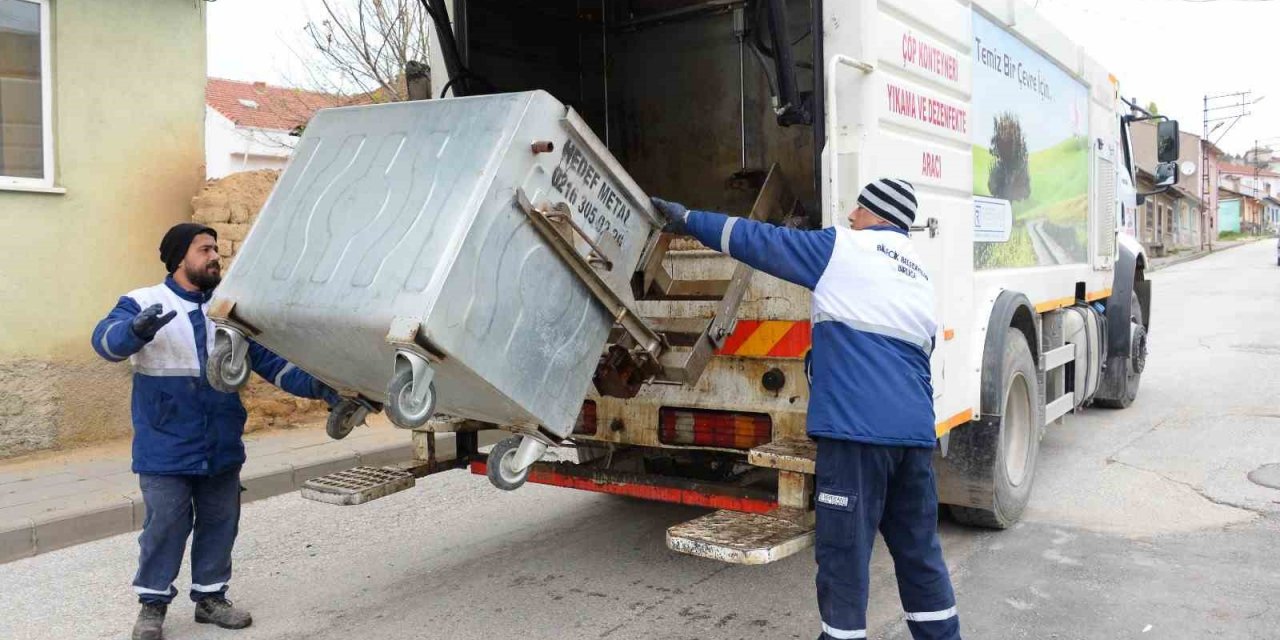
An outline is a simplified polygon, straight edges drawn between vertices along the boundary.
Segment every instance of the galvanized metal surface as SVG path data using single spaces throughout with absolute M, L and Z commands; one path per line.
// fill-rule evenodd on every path
M 309 480 L 301 487 L 301 494 L 303 498 L 335 505 L 348 506 L 362 504 L 394 493 L 412 488 L 415 484 L 415 477 L 411 473 L 391 467 L 378 467 L 358 466 Z
M 551 250 L 515 204 L 516 190 L 523 190 L 537 206 L 567 204 L 577 225 L 589 232 L 616 268 L 604 277 L 625 283 L 656 227 L 648 202 L 608 158 L 602 146 L 561 103 L 542 91 L 525 93 L 323 110 L 312 121 L 217 295 L 234 304 L 237 317 L 261 331 L 254 339 L 330 384 L 382 402 L 392 374 L 395 350 L 407 346 L 386 341 L 395 318 L 417 319 L 420 325 L 409 346 L 430 362 L 438 395 L 437 411 L 523 429 L 541 424 L 556 435 L 568 435 L 613 321 L 574 273 Z M 533 153 L 533 141 L 551 141 L 554 152 Z
M 813 528 L 800 525 L 790 520 L 763 515 L 721 510 L 669 528 L 667 532 L 667 546 L 674 551 L 735 564 L 757 565 L 770 563 L 798 552 L 812 545 L 814 540 Z
M 664 363 L 672 367 L 704 366 L 695 383 L 680 385 L 649 385 L 628 401 L 591 395 L 597 404 L 598 429 L 595 435 L 581 438 L 658 447 L 667 446 L 659 442 L 658 415 L 662 406 L 768 413 L 773 421 L 774 439 L 805 439 L 804 422 L 808 393 L 801 360 L 774 358 L 767 359 L 714 356 L 704 348 L 705 365 L 689 360 L 690 351 L 674 350 L 664 356 Z M 667 338 L 674 347 L 686 348 L 701 344 L 714 321 L 722 328 L 739 318 L 754 319 L 807 320 L 809 316 L 809 291 L 756 271 L 750 279 L 734 279 L 741 266 L 735 261 L 688 238 L 671 238 L 664 256 L 659 255 L 668 238 L 662 238 L 646 264 L 645 279 L 651 288 L 660 288 L 665 280 L 679 282 L 718 282 L 726 291 L 732 282 L 745 284 L 735 313 L 731 314 L 709 296 L 698 299 L 641 299 L 636 303 L 655 328 L 677 332 Z M 774 205 L 775 212 L 788 206 L 780 203 L 792 199 L 782 180 L 767 180 L 766 192 L 756 200 Z M 775 368 L 783 373 L 785 384 L 775 392 L 764 388 L 761 382 L 766 372 Z M 654 257 L 666 257 L 663 262 L 655 262 Z
M 736 323 L 738 310 L 751 282 L 755 270 L 744 263 L 738 263 L 705 330 L 699 337 L 686 356 L 674 366 L 668 368 L 663 379 L 686 384 L 694 382 L 701 376 L 715 350 L 720 347 Z M 797 210 L 799 205 L 780 167 L 773 165 L 769 172 L 748 217 L 753 220 L 779 222 Z M 662 275 L 667 275 L 664 267 Z

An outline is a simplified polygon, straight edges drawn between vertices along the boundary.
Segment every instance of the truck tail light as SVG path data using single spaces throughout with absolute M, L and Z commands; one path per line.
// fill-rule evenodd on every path
M 686 445 L 741 449 L 750 449 L 770 442 L 772 438 L 772 418 L 767 414 L 706 410 L 662 408 L 660 412 L 660 427 L 659 442 L 670 445 Z
M 595 435 L 597 432 L 597 426 L 596 403 L 587 399 L 584 403 L 573 430 L 573 434 L 588 435 Z

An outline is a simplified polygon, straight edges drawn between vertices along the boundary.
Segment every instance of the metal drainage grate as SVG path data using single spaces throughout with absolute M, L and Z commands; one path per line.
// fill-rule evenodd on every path
M 357 505 L 401 491 L 406 490 L 415 486 L 415 476 L 405 471 L 390 467 L 377 467 L 359 466 L 312 479 L 304 483 L 301 492 L 303 498 L 338 505 Z

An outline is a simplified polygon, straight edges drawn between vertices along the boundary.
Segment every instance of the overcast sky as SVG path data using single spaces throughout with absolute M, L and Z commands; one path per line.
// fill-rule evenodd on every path
M 1220 143 L 1226 150 L 1238 153 L 1250 147 L 1255 138 L 1270 139 L 1280 147 L 1280 0 L 1212 0 L 1201 2 L 1182 0 L 1039 0 L 1037 8 L 1118 77 L 1123 94 L 1144 103 L 1155 101 L 1163 113 L 1179 120 L 1184 130 L 1201 133 L 1203 95 L 1252 90 L 1255 98 L 1265 96 L 1264 100 L 1251 108 L 1254 114 L 1240 121 Z M 209 5 L 209 75 L 242 80 L 261 80 L 276 84 L 301 83 L 306 76 L 291 49 L 306 52 L 301 30 L 310 15 L 321 16 L 320 0 L 218 0 Z

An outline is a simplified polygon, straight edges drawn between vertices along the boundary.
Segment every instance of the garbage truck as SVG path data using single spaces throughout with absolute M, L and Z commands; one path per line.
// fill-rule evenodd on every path
M 282 322 L 311 344 L 263 341 L 308 370 L 338 370 L 305 353 L 327 343 L 338 361 L 359 359 L 355 347 L 380 353 L 340 390 L 348 399 L 330 419 L 330 434 L 340 438 L 373 410 L 414 431 L 416 459 L 397 466 L 350 469 L 307 482 L 303 496 L 336 504 L 357 504 L 411 487 L 416 479 L 450 469 L 468 469 L 509 490 L 528 482 L 706 507 L 710 512 L 667 530 L 667 545 L 675 551 L 741 564 L 767 564 L 812 545 L 815 447 L 805 434 L 807 384 L 803 362 L 812 342 L 809 292 L 753 270 L 691 240 L 660 233 L 646 194 L 805 230 L 844 224 L 862 185 L 884 175 L 915 185 L 920 209 L 911 236 L 937 292 L 938 335 L 932 355 L 938 496 L 955 521 L 1001 529 L 1016 523 L 1031 494 L 1044 431 L 1088 407 L 1123 409 L 1135 401 L 1146 362 L 1153 300 L 1145 253 L 1132 234 L 1138 204 L 1129 124 L 1159 119 L 1157 190 L 1177 181 L 1177 123 L 1147 113 L 1122 97 L 1117 79 L 1027 4 L 1018 0 L 422 0 L 432 20 L 430 101 L 322 111 L 313 122 L 225 281 L 287 282 Z M 345 261 L 363 269 L 366 285 L 397 265 L 376 242 L 421 260 L 469 255 L 453 276 L 403 277 L 382 291 L 328 289 L 325 296 L 380 310 L 346 332 L 323 330 L 327 316 L 299 292 Z M 220 324 L 209 376 L 234 388 L 243 341 L 256 336 L 249 288 L 221 287 L 210 314 Z M 422 189 L 448 188 L 467 196 L 430 202 L 467 220 L 433 235 L 384 221 L 387 204 L 415 171 Z M 565 348 L 536 359 L 512 346 L 526 336 L 512 327 L 539 314 L 582 330 L 529 338 Z M 522 247 L 506 253 L 469 237 L 483 225 L 499 225 L 488 241 Z M 345 228 L 313 212 L 345 208 L 361 223 Z M 483 340 L 458 338 L 477 316 L 487 322 Z M 452 456 L 435 450 L 441 432 L 455 433 Z M 483 305 L 475 292 L 488 287 L 503 293 Z M 537 260 L 535 267 L 482 252 Z

